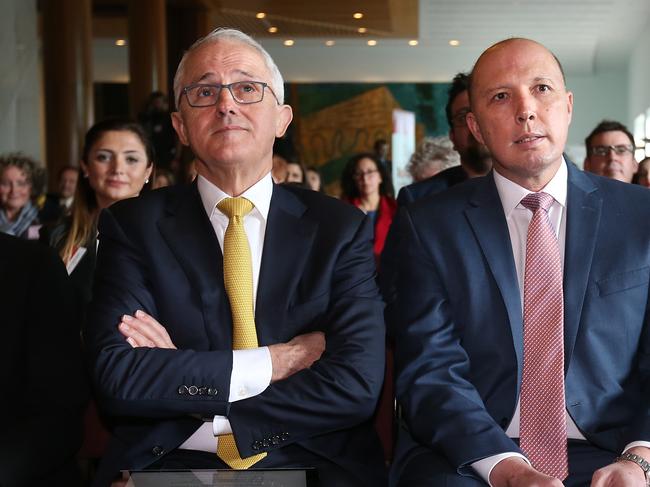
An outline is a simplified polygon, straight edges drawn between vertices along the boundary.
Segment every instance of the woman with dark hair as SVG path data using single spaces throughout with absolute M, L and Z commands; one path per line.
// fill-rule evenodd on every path
M 89 297 L 97 238 L 97 223 L 100 211 L 117 201 L 138 195 L 145 185 L 149 183 L 153 169 L 153 148 L 141 126 L 129 120 L 109 119 L 94 125 L 86 134 L 80 167 L 81 174 L 70 217 L 52 230 L 49 243 L 58 250 L 71 275 L 88 252 L 91 257 L 92 265 L 83 287 Z
M 26 239 L 37 239 L 40 225 L 38 215 L 39 209 L 34 202 L 39 192 L 36 187 L 40 169 L 35 161 L 21 153 L 11 153 L 0 157 L 0 232 Z
M 152 178 L 154 150 L 142 127 L 133 121 L 121 119 L 107 119 L 94 125 L 86 134 L 80 167 L 80 176 L 70 216 L 67 217 L 48 234 L 44 232 L 40 237 L 57 250 L 66 266 L 75 295 L 79 327 L 85 322 L 86 311 L 92 297 L 91 293 L 96 261 L 98 217 L 101 210 L 120 200 L 137 196 Z M 84 441 L 80 454 L 82 458 L 94 460 L 101 458 L 109 437 L 92 401 L 84 418 Z
M 374 252 L 377 263 L 383 249 L 386 237 L 396 211 L 397 205 L 393 195 L 393 188 L 384 166 L 380 165 L 374 155 L 367 153 L 361 153 L 352 157 L 345 166 L 341 179 L 342 199 L 352 203 L 366 213 L 372 220 L 374 224 Z

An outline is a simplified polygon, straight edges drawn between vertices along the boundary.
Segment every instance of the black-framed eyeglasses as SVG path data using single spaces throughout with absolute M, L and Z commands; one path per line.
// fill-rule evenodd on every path
M 222 88 L 227 88 L 235 102 L 239 104 L 252 104 L 261 102 L 264 97 L 265 87 L 270 90 L 279 106 L 280 102 L 272 89 L 267 83 L 259 81 L 241 81 L 228 84 L 203 84 L 201 83 L 193 84 L 183 88 L 183 92 L 186 96 L 189 105 L 193 107 L 207 107 L 217 105 Z
M 630 145 L 599 145 L 591 147 L 591 154 L 595 156 L 604 157 L 608 155 L 611 150 L 618 155 L 623 155 L 627 153 L 634 154 L 634 146 Z

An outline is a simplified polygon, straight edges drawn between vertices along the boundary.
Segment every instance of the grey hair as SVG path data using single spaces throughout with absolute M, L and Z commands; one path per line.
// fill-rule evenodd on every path
M 435 167 L 440 171 L 460 164 L 460 157 L 457 151 L 453 149 L 453 144 L 448 136 L 438 136 L 436 137 L 425 137 L 412 155 L 408 164 L 407 169 L 415 181 L 421 180 L 422 176 L 429 167 Z
M 248 35 L 236 29 L 228 28 L 217 28 L 205 36 L 195 41 L 183 55 L 175 74 L 173 84 L 176 109 L 178 109 L 182 92 L 181 80 L 183 76 L 186 60 L 190 53 L 204 44 L 209 43 L 217 42 L 221 40 L 229 40 L 242 43 L 256 50 L 262 57 L 268 70 L 271 75 L 270 85 L 280 104 L 284 104 L 284 80 L 276 64 L 268 52 L 256 41 Z

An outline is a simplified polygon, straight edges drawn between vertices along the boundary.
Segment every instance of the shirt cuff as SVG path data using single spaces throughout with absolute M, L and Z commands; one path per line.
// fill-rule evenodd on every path
M 491 487 L 493 487 L 489 480 L 491 472 L 498 463 L 507 458 L 514 457 L 520 458 L 527 462 L 530 466 L 529 460 L 524 456 L 516 452 L 507 452 L 505 453 L 499 454 L 487 457 L 472 463 L 471 466 L 482 479 Z
M 635 441 L 628 444 L 624 447 L 623 452 L 625 452 L 634 447 L 643 447 L 650 448 L 650 442 L 646 441 Z M 650 461 L 650 460 L 646 459 L 648 461 Z
M 232 434 L 232 429 L 229 420 L 224 416 L 213 416 L 212 427 L 214 436 L 218 436 L 228 434 Z
M 264 391 L 270 385 L 272 374 L 272 367 L 271 356 L 268 347 L 258 347 L 260 348 L 237 350 L 233 350 L 233 363 L 231 377 L 229 396 L 229 402 L 234 402 L 256 396 Z

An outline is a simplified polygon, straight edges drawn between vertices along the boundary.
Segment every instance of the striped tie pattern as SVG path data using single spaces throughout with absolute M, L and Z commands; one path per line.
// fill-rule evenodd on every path
M 216 207 L 229 218 L 229 223 L 224 236 L 223 262 L 224 272 L 224 283 L 231 307 L 233 326 L 232 334 L 234 350 L 258 347 L 258 342 L 254 318 L 253 297 L 253 278 L 251 253 L 243 222 L 244 217 L 253 209 L 253 204 L 244 197 L 224 198 Z M 267 456 L 266 452 L 241 459 L 233 434 L 219 436 L 217 448 L 217 456 L 233 469 L 247 469 Z
M 554 198 L 545 192 L 528 194 L 520 203 L 533 212 L 527 235 L 524 286 L 524 359 L 521 394 L 520 444 L 523 451 L 537 470 L 561 480 L 568 476 L 567 444 L 564 379 L 563 301 L 562 266 L 558 241 L 547 213 Z

